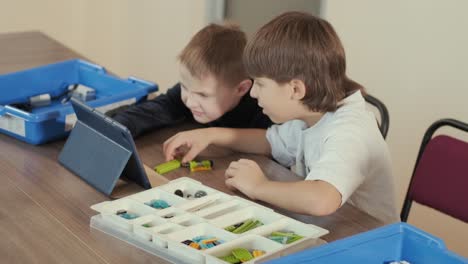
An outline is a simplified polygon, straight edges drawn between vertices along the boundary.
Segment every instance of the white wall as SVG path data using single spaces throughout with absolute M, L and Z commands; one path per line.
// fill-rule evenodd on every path
M 1 0 L 0 5 L 0 32 L 40 30 L 93 61 L 122 77 L 132 75 L 158 83 L 163 91 L 177 81 L 176 57 L 194 33 L 204 26 L 206 22 L 206 1 L 177 0 L 172 1 L 156 0 L 56 0 L 17 0 L 13 1 Z
M 431 0 L 391 1 L 358 0 L 352 1 L 323 1 L 323 16 L 334 26 L 342 40 L 347 54 L 348 72 L 350 77 L 365 85 L 369 92 L 383 100 L 389 109 L 391 119 L 388 140 L 392 155 L 395 175 L 398 186 L 398 199 L 400 208 L 408 185 L 423 133 L 431 123 L 441 118 L 452 117 L 468 123 L 468 109 L 467 105 L 468 93 L 468 17 L 466 13 L 468 2 L 459 0 L 439 1 Z M 413 206 L 409 222 L 430 232 L 444 239 L 450 248 L 468 257 L 468 225 L 421 206 Z
M 320 10 L 320 1 L 302 0 L 253 0 L 226 0 L 226 19 L 237 22 L 246 33 L 248 36 L 252 36 L 256 31 L 260 27 L 278 15 L 286 11 L 301 11 L 308 12 L 312 14 L 318 15 Z

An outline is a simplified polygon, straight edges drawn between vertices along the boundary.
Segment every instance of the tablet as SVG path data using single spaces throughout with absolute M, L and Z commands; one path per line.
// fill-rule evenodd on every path
M 139 157 L 132 137 L 130 132 L 126 127 L 95 109 L 76 99 L 72 98 L 71 103 L 77 117 L 77 121 L 66 142 L 59 156 L 59 162 L 65 167 L 79 176 L 89 184 L 106 195 L 110 195 L 116 184 L 119 178 L 126 180 L 132 181 L 146 189 L 152 188 Z

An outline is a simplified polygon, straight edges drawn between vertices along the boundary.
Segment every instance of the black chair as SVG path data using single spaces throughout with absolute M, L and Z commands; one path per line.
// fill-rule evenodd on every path
M 380 122 L 378 122 L 378 125 L 382 135 L 385 140 L 386 137 L 388 132 L 390 119 L 389 117 L 389 113 L 384 103 L 375 97 L 367 93 L 364 97 L 365 100 L 379 111 L 380 117 Z
M 442 119 L 432 124 L 427 130 L 424 135 L 407 192 L 402 209 L 400 217 L 403 222 L 407 221 L 412 202 L 414 201 L 444 213 L 468 223 L 468 212 L 467 208 L 468 200 L 468 142 L 445 135 L 441 135 L 433 136 L 436 130 L 443 126 L 449 126 L 463 131 L 468 132 L 468 124 L 452 119 Z

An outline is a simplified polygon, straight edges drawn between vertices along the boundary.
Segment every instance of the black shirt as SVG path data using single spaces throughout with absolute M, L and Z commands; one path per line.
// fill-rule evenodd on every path
M 108 113 L 112 118 L 128 128 L 134 137 L 137 137 L 144 133 L 157 128 L 165 127 L 174 125 L 184 121 L 194 121 L 192 113 L 184 104 L 181 98 L 181 89 L 180 84 L 177 84 L 168 90 L 166 94 L 162 94 L 153 99 L 130 107 L 122 111 L 114 113 Z M 216 120 L 206 124 L 206 126 L 217 127 L 242 128 L 268 128 L 272 123 L 268 116 L 264 115 L 256 100 L 246 93 L 241 99 L 238 105 L 233 109 Z

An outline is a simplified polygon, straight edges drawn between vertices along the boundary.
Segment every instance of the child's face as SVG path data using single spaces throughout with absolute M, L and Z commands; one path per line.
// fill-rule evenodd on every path
M 227 112 L 234 108 L 239 102 L 243 94 L 239 94 L 236 88 L 226 87 L 218 82 L 212 74 L 209 74 L 199 79 L 191 75 L 187 68 L 183 65 L 180 65 L 181 94 L 182 100 L 186 106 L 191 111 L 193 116 L 196 121 L 203 124 L 211 122 L 219 118 Z
M 250 91 L 250 95 L 258 100 L 258 105 L 263 108 L 263 113 L 269 116 L 272 121 L 276 123 L 283 123 L 293 119 L 297 119 L 302 111 L 304 111 L 304 107 L 295 97 L 293 89 L 289 83 L 284 84 L 280 84 L 271 79 L 263 77 L 254 78 L 254 83 Z

